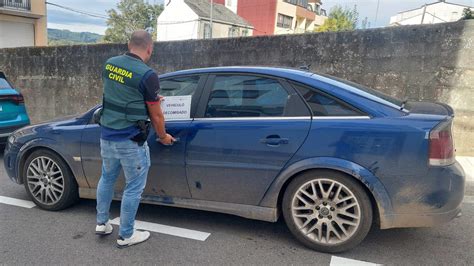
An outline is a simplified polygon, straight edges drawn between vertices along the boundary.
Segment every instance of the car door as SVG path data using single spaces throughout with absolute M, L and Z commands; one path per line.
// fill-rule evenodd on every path
M 165 96 L 177 96 L 192 95 L 191 116 L 189 119 L 172 120 L 166 120 L 166 131 L 180 140 L 171 146 L 164 146 L 156 141 L 157 135 L 152 127 L 148 140 L 148 144 L 150 148 L 151 165 L 148 176 L 147 185 L 144 192 L 145 196 L 156 196 L 158 199 L 163 196 L 189 198 L 190 194 L 186 177 L 185 164 L 185 155 L 186 143 L 190 126 L 205 80 L 206 76 L 200 75 L 193 75 L 189 76 L 169 77 L 160 80 L 160 95 Z M 100 136 L 100 126 L 91 122 L 84 130 L 81 146 L 82 161 L 84 172 L 91 188 L 96 188 L 101 174 L 101 165 L 100 146 L 99 142 Z M 123 171 L 120 176 L 116 185 L 115 190 L 121 192 L 124 187 Z
M 303 143 L 309 131 L 311 122 L 311 114 L 299 95 L 283 80 L 277 78 L 257 75 L 234 73 L 236 74 L 219 74 L 210 76 L 200 102 L 196 117 L 192 123 L 191 135 L 188 140 L 186 156 L 186 169 L 192 198 L 196 199 L 232 203 L 255 205 L 259 203 L 268 187 L 289 160 Z

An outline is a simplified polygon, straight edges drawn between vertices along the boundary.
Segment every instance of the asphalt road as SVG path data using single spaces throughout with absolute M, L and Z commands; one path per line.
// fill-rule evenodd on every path
M 206 232 L 211 234 L 204 242 L 153 232 L 150 240 L 142 244 L 125 249 L 117 249 L 115 245 L 117 226 L 112 236 L 99 237 L 94 234 L 95 220 L 95 200 L 81 200 L 77 205 L 60 212 L 49 212 L 36 208 L 24 208 L 0 203 L 0 264 L 34 264 L 38 265 L 69 264 L 193 264 L 221 265 L 226 264 L 263 264 L 282 265 L 293 264 L 330 265 L 331 255 L 312 251 L 299 244 L 286 228 L 283 220 L 276 223 L 260 222 L 223 214 L 151 205 L 142 205 L 139 210 L 138 220 Z M 474 265 L 474 201 L 471 197 L 463 203 L 463 216 L 446 225 L 435 228 L 379 230 L 372 230 L 365 241 L 359 246 L 350 251 L 335 256 L 386 265 Z M 3 161 L 0 161 L 0 196 L 29 200 L 23 187 L 15 184 L 9 180 L 3 169 Z M 115 202 L 112 209 L 112 218 L 119 216 L 119 204 Z

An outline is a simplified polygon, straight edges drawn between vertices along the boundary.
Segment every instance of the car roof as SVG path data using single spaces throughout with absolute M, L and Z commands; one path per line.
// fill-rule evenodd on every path
M 303 76 L 307 77 L 315 74 L 305 71 L 296 69 L 288 68 L 275 67 L 255 66 L 228 66 L 224 67 L 218 67 L 200 68 L 184 70 L 176 71 L 159 76 L 164 78 L 169 76 L 182 75 L 186 75 L 206 73 L 230 73 L 235 72 L 250 73 L 279 76 L 283 77 L 289 75 Z

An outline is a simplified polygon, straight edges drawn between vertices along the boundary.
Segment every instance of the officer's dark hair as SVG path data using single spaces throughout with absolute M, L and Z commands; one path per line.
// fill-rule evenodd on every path
M 133 32 L 130 39 L 129 44 L 131 47 L 140 48 L 144 50 L 147 49 L 148 45 L 152 44 L 153 42 L 152 36 L 146 31 L 144 30 L 138 30 L 134 32 Z

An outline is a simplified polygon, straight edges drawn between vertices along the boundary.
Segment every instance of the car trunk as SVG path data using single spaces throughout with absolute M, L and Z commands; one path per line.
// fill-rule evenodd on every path
M 448 105 L 443 103 L 433 102 L 425 102 L 419 101 L 421 102 L 410 101 L 405 105 L 405 109 L 409 110 L 411 112 L 409 113 L 426 114 L 439 115 L 450 116 L 454 116 L 454 110 Z
M 6 121 L 15 119 L 19 114 L 20 110 L 20 103 L 24 102 L 23 101 L 22 98 L 23 99 L 21 95 L 13 89 L 9 88 L 4 88 L 0 89 L 0 121 Z

